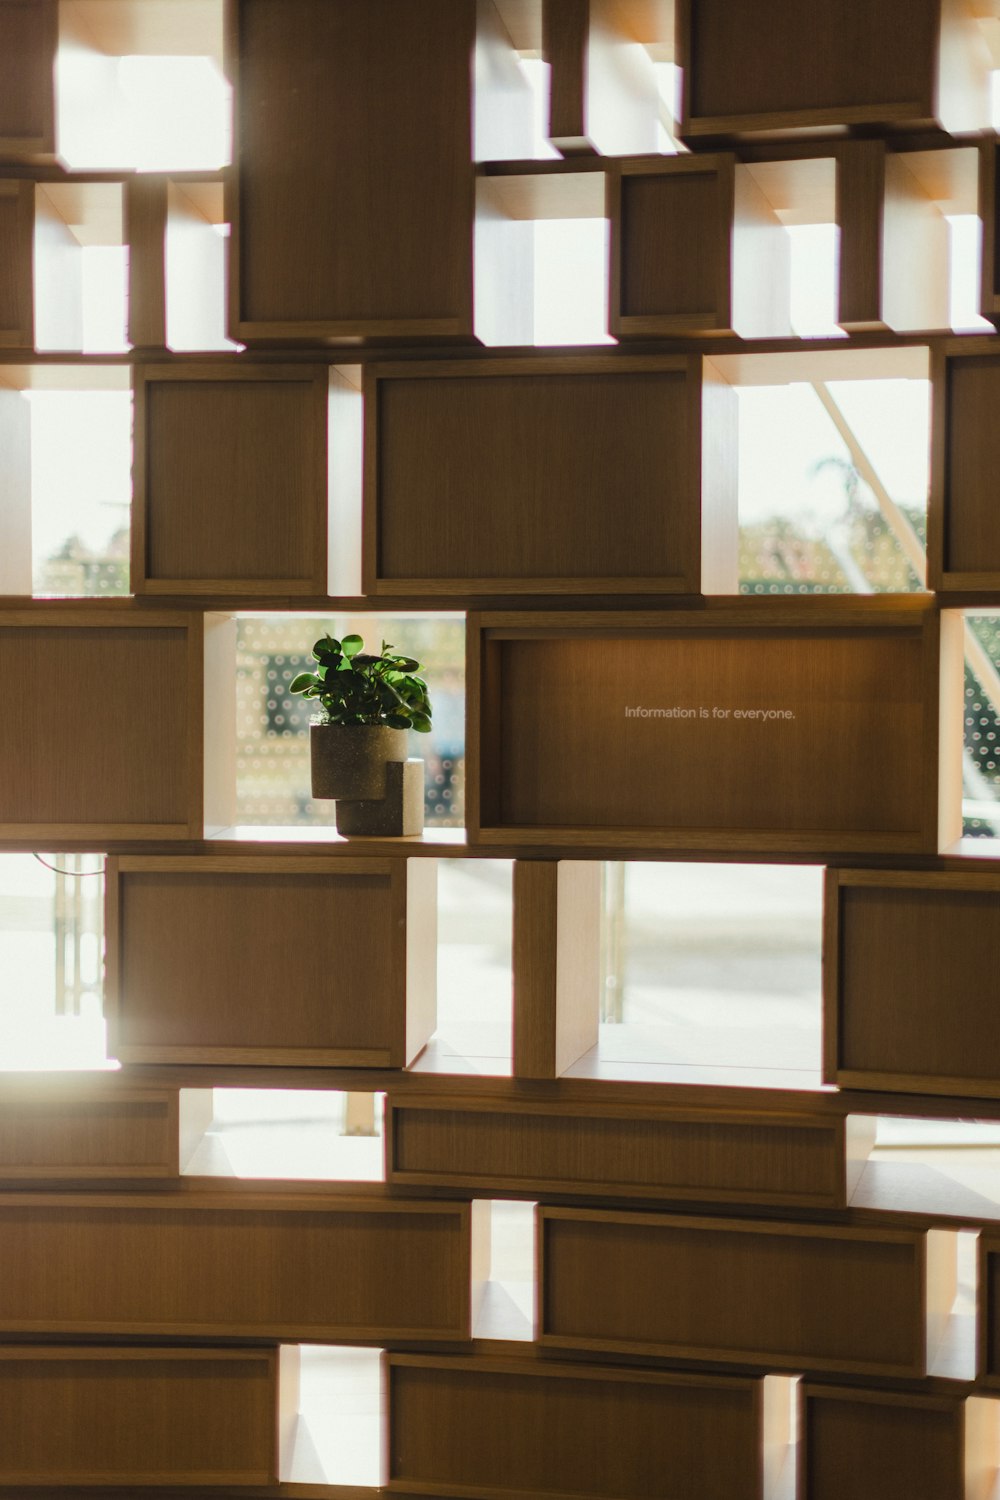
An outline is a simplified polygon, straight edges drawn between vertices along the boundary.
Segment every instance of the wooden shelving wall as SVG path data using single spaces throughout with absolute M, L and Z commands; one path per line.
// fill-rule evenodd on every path
M 1000 878 L 990 857 L 960 849 L 962 608 L 1000 609 L 995 334 L 952 334 L 947 316 L 945 203 L 969 190 L 983 228 L 982 316 L 1000 322 L 999 166 L 988 109 L 989 26 L 957 0 L 470 0 L 228 0 L 225 49 L 235 122 L 233 165 L 206 172 L 70 171 L 58 156 L 55 65 L 62 8 L 53 0 L 0 0 L 0 797 L 0 852 L 58 848 L 106 853 L 106 1010 L 118 1074 L 0 1076 L 0 1473 L 0 1494 L 340 1496 L 774 1500 L 775 1466 L 795 1467 L 800 1500 L 976 1499 L 990 1495 L 1000 1464 L 1000 1201 L 943 1198 L 925 1211 L 858 1193 L 879 1115 L 1000 1121 Z M 242 839 L 233 832 L 234 613 L 359 613 L 468 611 L 467 828 L 459 840 Z M 824 1089 L 807 1090 L 615 1082 L 566 1075 L 596 1041 L 600 859 L 826 864 Z M 916 597 L 736 599 L 738 361 L 772 359 L 775 383 L 895 369 L 908 350 L 934 374 L 927 591 Z M 30 451 L 23 393 L 52 382 L 134 390 L 130 599 L 35 599 L 30 586 Z M 435 1028 L 436 858 L 513 860 L 512 1074 L 497 1078 L 414 1069 Z M 250 1182 L 185 1174 L 218 1087 L 387 1092 L 384 1182 Z M 386 1455 L 379 1487 L 288 1482 L 300 1343 L 383 1349 Z M 530 220 L 603 214 L 609 222 L 608 346 L 544 348 L 476 335 L 524 326 Z M 128 352 L 84 354 L 74 280 L 66 276 L 65 348 L 38 348 L 40 281 L 80 247 L 52 204 L 68 189 L 116 193 L 129 257 Z M 483 1333 L 491 1199 L 535 1204 L 537 1325 L 519 1342 Z M 787 223 L 839 226 L 838 339 L 790 334 Z M 942 1363 L 960 1229 L 980 1231 L 975 1366 Z M 177 43 L 162 0 L 78 1 L 76 20 L 147 46 Z M 220 276 L 169 287 L 171 236 L 212 237 L 229 223 L 226 345 Z M 551 64 L 550 161 L 533 156 L 519 52 Z M 671 127 L 652 67 L 673 60 L 684 76 L 678 154 L 657 154 L 657 129 Z M 168 344 L 171 298 L 190 292 L 193 348 Z M 799 1442 L 790 1453 L 788 1379 L 799 1375 Z M 652 727 L 636 706 L 685 710 Z

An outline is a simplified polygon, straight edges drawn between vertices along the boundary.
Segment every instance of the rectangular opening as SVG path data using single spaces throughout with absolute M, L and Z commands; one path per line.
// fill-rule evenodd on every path
M 250 1179 L 379 1182 L 385 1179 L 383 1144 L 384 1093 L 300 1090 L 218 1088 L 181 1091 L 181 1158 L 183 1175 Z
M 744 337 L 784 336 L 791 332 L 802 338 L 843 336 L 837 324 L 837 291 L 839 256 L 839 236 L 836 224 L 836 161 L 832 156 L 783 161 L 737 165 L 732 251 L 733 328 Z
M 822 870 L 816 867 L 606 862 L 604 868 L 599 1044 L 567 1070 L 567 1076 L 639 1081 L 801 1089 L 820 1088 Z
M 850 1198 L 849 1206 L 956 1218 L 1000 1220 L 1000 1122 L 875 1116 L 875 1139 Z
M 978 1231 L 970 1230 L 957 1231 L 933 1229 L 927 1233 L 927 1367 L 928 1375 L 965 1381 L 974 1380 L 976 1373 L 976 1319 Z
M 410 755 L 425 760 L 425 822 L 428 830 L 462 829 L 464 822 L 464 681 L 465 637 L 463 617 L 457 614 L 387 615 L 366 613 L 347 615 L 239 615 L 232 630 L 222 629 L 217 660 L 210 655 L 208 677 L 209 734 L 206 774 L 219 788 L 209 800 L 235 813 L 218 824 L 229 836 L 302 839 L 304 829 L 314 829 L 317 837 L 334 836 L 335 804 L 311 796 L 309 726 L 315 714 L 312 702 L 288 691 L 293 678 L 316 665 L 311 652 L 317 639 L 328 633 L 338 637 L 357 632 L 376 653 L 383 640 L 420 660 L 429 687 L 433 727 L 430 733 L 411 734 Z
M 797 1500 L 796 1476 L 799 1435 L 799 1394 L 800 1376 L 765 1375 L 762 1382 L 763 1500 Z
M 103 964 L 104 858 L 95 854 L 46 853 L 41 855 L 0 853 L 0 965 L 5 976 L 0 1007 L 0 1071 L 107 1070 L 119 1065 L 108 1057 L 103 1007 Z
M 371 1488 L 372 1494 L 383 1481 L 383 1440 L 385 1409 L 382 1363 L 383 1350 L 355 1347 L 303 1344 L 296 1346 L 299 1356 L 297 1410 L 294 1393 L 289 1403 L 287 1433 L 279 1476 L 284 1483 Z
M 509 1076 L 512 1070 L 513 997 L 512 942 L 513 904 L 512 897 L 513 861 L 504 859 L 438 859 L 437 1028 L 414 1066 L 416 1072 Z
M 227 245 L 231 227 L 225 218 L 222 181 L 183 180 L 167 182 L 167 216 L 164 242 L 166 333 L 167 347 L 175 351 L 239 350 L 243 347 L 226 337 L 226 307 Z
M 965 611 L 962 621 L 964 664 L 962 699 L 961 779 L 962 783 L 962 835 L 969 852 L 990 857 L 1000 856 L 1000 612 Z
M 490 1240 L 490 1265 L 473 1331 L 474 1338 L 522 1342 L 534 1340 L 537 1324 L 536 1231 L 536 1203 L 494 1200 L 489 1203 Z
M 993 331 L 991 324 L 978 313 L 982 247 L 982 225 L 979 213 L 977 148 L 971 147 L 887 154 L 885 165 L 885 198 L 883 214 L 883 267 L 882 296 L 884 321 L 895 331 L 951 329 L 957 332 Z
M 127 169 L 146 171 L 217 169 L 231 160 L 232 91 L 222 72 L 222 0 L 203 0 L 197 5 L 177 5 L 174 0 L 126 0 L 111 7 L 100 0 L 60 0 L 56 78 L 57 151 L 70 170 Z
M 927 349 L 907 349 L 713 357 L 712 365 L 737 393 L 739 462 L 737 489 L 739 556 L 735 579 L 721 591 L 760 595 L 831 593 L 865 594 L 922 592 L 926 587 L 926 503 L 929 470 L 930 390 Z
M 126 315 L 128 252 L 124 242 L 122 186 L 114 183 L 38 183 L 35 188 L 34 275 L 35 348 L 41 351 L 81 351 L 85 353 L 112 353 L 127 350 Z
M 617 342 L 608 332 L 609 226 L 605 210 L 605 175 L 600 171 L 478 178 L 475 236 L 475 333 L 487 345 L 573 346 Z

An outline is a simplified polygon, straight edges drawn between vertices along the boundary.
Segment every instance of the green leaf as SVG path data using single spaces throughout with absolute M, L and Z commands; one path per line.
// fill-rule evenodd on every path
M 412 728 L 419 733 L 429 733 L 432 727 L 430 719 L 415 712 L 412 719 Z
M 408 729 L 410 726 L 410 719 L 401 713 L 397 712 L 386 715 L 385 720 L 386 725 L 398 729 Z
M 356 634 L 349 634 L 342 639 L 341 648 L 344 655 L 348 657 L 353 657 L 362 650 L 364 645 L 363 638 Z
M 317 686 L 318 678 L 311 673 L 304 672 L 297 675 L 289 685 L 289 692 L 297 694 L 306 692 L 309 688 Z
M 396 657 L 394 663 L 395 669 L 403 673 L 412 673 L 419 669 L 420 663 L 415 659 L 408 657 Z

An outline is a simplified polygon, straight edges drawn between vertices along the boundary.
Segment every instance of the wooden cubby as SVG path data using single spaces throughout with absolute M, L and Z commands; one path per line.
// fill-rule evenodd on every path
M 772 1370 L 821 1371 L 901 1377 L 923 1376 L 934 1330 L 949 1312 L 954 1295 L 954 1264 L 948 1261 L 946 1236 L 939 1246 L 917 1231 L 683 1217 L 544 1207 L 538 1209 L 539 1341 L 545 1348 L 759 1364 Z
M 991 62 L 985 38 L 973 24 L 970 9 L 951 0 L 893 0 L 875 7 L 858 7 L 853 0 L 823 0 L 805 10 L 794 0 L 771 0 L 752 6 L 734 6 L 726 0 L 678 0 L 678 60 L 685 72 L 681 135 L 691 143 L 763 132 L 803 133 L 821 127 L 877 126 L 894 131 L 939 125 L 952 132 L 979 129 L 989 124 L 989 78 Z
M 0 262 L 4 267 L 4 274 L 0 282 L 0 347 L 32 348 L 34 340 L 33 278 L 32 268 L 34 213 L 34 188 L 31 182 L 21 179 L 1 179 L 0 184 Z
M 699 586 L 699 547 L 712 547 L 712 536 L 701 537 L 701 385 L 699 361 L 692 358 L 594 358 L 407 363 L 366 368 L 364 573 L 366 592 L 377 595 L 695 592 Z M 628 528 L 615 524 L 627 508 Z
M 327 426 L 328 376 L 325 366 L 257 366 L 233 362 L 198 366 L 140 365 L 135 369 L 135 499 L 132 533 L 132 585 L 136 594 L 279 596 L 324 594 L 327 586 Z
M 830 1387 L 803 1382 L 800 1388 L 799 1500 L 840 1500 L 849 1494 L 853 1500 L 970 1500 L 965 1481 L 966 1467 L 965 1402 L 949 1397 Z
M 481 1280 L 484 1224 L 478 1208 L 466 1203 L 389 1202 L 383 1197 L 320 1192 L 162 1191 L 154 1194 L 0 1194 L 0 1245 L 8 1271 L 0 1297 L 0 1330 L 8 1334 L 130 1335 L 179 1339 L 219 1337 L 312 1342 L 417 1340 L 435 1343 L 463 1341 L 470 1337 L 473 1280 Z
M 558 1193 L 599 1197 L 756 1204 L 806 1208 L 843 1208 L 862 1165 L 870 1132 L 866 1123 L 809 1111 L 805 1099 L 796 1099 L 794 1112 L 686 1108 L 682 1105 L 598 1105 L 456 1099 L 443 1094 L 433 1098 L 390 1096 L 387 1102 L 387 1181 L 402 1186 L 450 1185 L 479 1192 L 502 1191 L 530 1195 Z
M 939 666 L 938 616 L 921 602 L 829 608 L 755 603 L 664 614 L 471 615 L 468 653 L 468 826 L 475 843 L 630 848 L 809 852 L 933 853 L 938 846 L 938 762 L 944 786 L 952 788 L 956 746 L 947 738 L 938 754 Z M 940 803 L 949 842 L 958 836 L 957 805 L 953 794 Z M 873 765 L 867 747 L 891 741 L 900 753 Z M 775 713 L 774 721 L 743 718 L 749 709 Z M 950 631 L 943 644 L 950 660 L 959 646 Z
M 607 1496 L 607 1500 L 640 1500 L 657 1493 L 683 1493 L 685 1500 L 709 1500 L 724 1494 L 734 1500 L 761 1500 L 762 1383 L 755 1379 L 602 1368 L 594 1365 L 488 1358 L 436 1358 L 392 1354 L 386 1358 L 389 1422 L 387 1494 L 475 1495 L 485 1500 L 518 1500 L 549 1495 L 568 1500 Z
M 176 840 L 202 837 L 202 623 L 200 615 L 80 606 L 72 609 L 40 608 L 0 612 L 0 666 L 10 681 L 35 685 L 58 683 L 58 711 L 50 719 L 39 714 L 34 697 L 24 692 L 13 699 L 0 730 L 0 837 L 14 840 L 26 835 L 44 844 L 66 840 Z
M 988 874 L 829 870 L 827 877 L 824 955 L 825 1078 L 841 1087 L 912 1093 L 1000 1097 L 1000 1058 L 995 1023 L 998 1000 L 995 964 L 983 960 L 1000 942 L 1000 876 Z
M 141 174 L 125 182 L 126 235 L 129 246 L 129 341 L 141 350 L 222 351 L 236 347 L 225 335 L 226 309 L 225 281 L 228 246 L 225 229 L 224 185 L 221 174 Z
M 1000 358 L 989 352 L 969 354 L 938 351 L 932 363 L 933 394 L 932 477 L 928 518 L 930 583 L 939 592 L 974 591 L 994 594 L 1000 586 L 1000 524 L 992 485 L 1000 458 L 1000 438 L 996 432 L 995 409 L 1000 390 Z
M 56 1076 L 44 1079 L 10 1076 L 4 1077 L 0 1097 L 0 1182 L 172 1179 L 178 1175 L 181 1126 L 178 1089 L 123 1087 L 115 1080 Z
M 109 860 L 106 885 L 107 1003 L 110 1048 L 124 1063 L 193 1063 L 401 1068 L 413 1060 L 434 1031 L 436 1008 L 436 862 L 432 859 L 262 858 L 257 855 L 240 858 L 127 857 Z
M 279 1351 L 284 1363 L 280 1385 L 278 1349 L 35 1347 L 21 1346 L 0 1348 L 0 1487 L 23 1486 L 29 1493 L 41 1486 L 198 1486 L 214 1491 L 219 1485 L 265 1485 L 278 1482 L 279 1431 L 289 1428 L 290 1412 L 279 1412 L 279 1389 L 288 1402 L 296 1392 L 286 1373 L 296 1350 Z
M 9 160 L 51 156 L 55 150 L 55 108 L 54 75 L 58 36 L 58 0 L 2 0 L 0 9 L 0 159 Z
M 620 4 L 613 0 L 541 0 L 542 56 L 551 68 L 547 139 L 565 156 L 657 151 L 657 125 L 662 113 L 650 51 L 657 42 L 670 46 L 667 16 L 654 14 L 657 6 Z

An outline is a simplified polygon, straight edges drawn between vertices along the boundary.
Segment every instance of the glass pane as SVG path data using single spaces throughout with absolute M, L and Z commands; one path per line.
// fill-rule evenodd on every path
M 981 839 L 1000 839 L 1000 682 L 1000 614 L 967 614 L 967 628 L 986 656 L 979 662 L 970 662 L 968 646 L 966 653 L 964 697 L 963 781 L 963 836 Z

